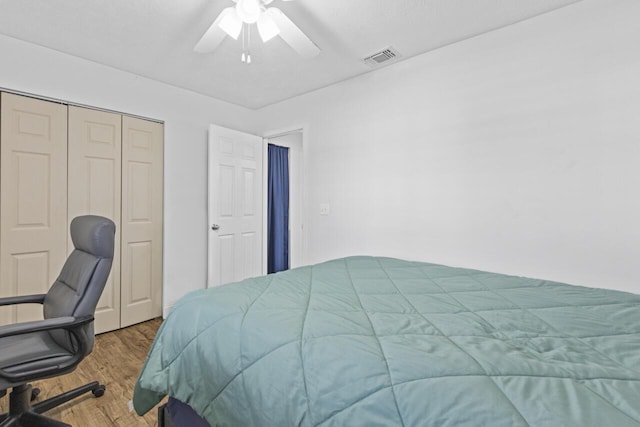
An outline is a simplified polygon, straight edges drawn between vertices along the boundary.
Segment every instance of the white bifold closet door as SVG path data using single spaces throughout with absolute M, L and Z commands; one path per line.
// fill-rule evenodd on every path
M 5 93 L 1 93 L 0 134 L 0 297 L 45 293 L 57 277 L 66 258 L 67 226 L 67 106 L 61 104 Z M 0 307 L 0 324 L 11 323 L 42 319 L 42 306 L 27 304 L 16 307 Z
M 74 217 L 87 214 L 99 215 L 112 219 L 116 225 L 115 241 L 120 242 L 121 180 L 121 165 L 122 115 L 79 107 L 69 106 L 68 149 L 68 220 L 69 224 Z M 120 328 L 120 246 L 116 244 L 111 272 L 100 300 L 96 308 L 95 321 L 96 334 Z M 69 236 L 68 243 L 68 252 L 73 251 L 73 244 Z
M 122 196 L 121 241 L 121 328 L 130 325 L 162 315 L 162 305 L 161 296 L 163 244 L 162 240 L 163 212 L 163 125 L 159 123 L 123 116 L 122 163 Z
M 0 297 L 45 293 L 56 279 L 73 245 L 69 236 L 69 224 L 74 217 L 87 214 L 101 215 L 112 219 L 116 225 L 116 242 L 114 260 L 109 278 L 96 310 L 95 332 L 105 332 L 154 318 L 162 315 L 163 189 L 163 124 L 94 109 L 66 105 L 2 92 L 0 100 Z M 14 307 L 0 307 L 0 324 L 5 324 L 42 319 L 42 307 L 33 303 Z
M 69 221 L 77 215 L 88 214 L 102 215 L 112 219 L 116 224 L 116 245 L 113 264 L 110 276 L 96 310 L 96 333 L 117 329 L 157 317 L 161 315 L 162 269 L 162 199 L 163 128 L 162 124 L 106 112 L 70 106 L 69 115 Z

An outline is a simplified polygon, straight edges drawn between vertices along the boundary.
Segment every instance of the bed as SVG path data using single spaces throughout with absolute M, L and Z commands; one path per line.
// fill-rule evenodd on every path
M 611 426 L 640 426 L 640 295 L 432 264 L 377 257 L 349 257 L 188 294 L 176 304 L 159 331 L 134 389 L 134 406 L 139 415 L 149 411 L 167 395 L 215 426 Z

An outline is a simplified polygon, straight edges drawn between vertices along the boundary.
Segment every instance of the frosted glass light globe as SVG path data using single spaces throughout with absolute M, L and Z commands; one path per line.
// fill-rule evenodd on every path
M 242 21 L 248 24 L 252 24 L 256 22 L 259 18 L 261 13 L 260 0 L 238 0 L 236 7 L 236 10 L 238 15 Z

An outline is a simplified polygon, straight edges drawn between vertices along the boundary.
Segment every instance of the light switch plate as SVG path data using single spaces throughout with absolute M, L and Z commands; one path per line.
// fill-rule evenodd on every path
M 328 216 L 330 213 L 330 205 L 327 203 L 321 203 L 320 206 L 320 215 L 324 216 Z

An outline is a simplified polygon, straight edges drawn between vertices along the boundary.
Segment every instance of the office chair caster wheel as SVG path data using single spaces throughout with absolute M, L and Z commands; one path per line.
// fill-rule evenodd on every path
M 92 391 L 93 395 L 97 398 L 98 398 L 104 395 L 106 388 L 106 386 L 104 385 L 100 385 L 99 387 Z
M 36 399 L 41 392 L 42 391 L 38 388 L 33 388 L 31 392 L 31 396 L 30 400 L 33 401 Z

